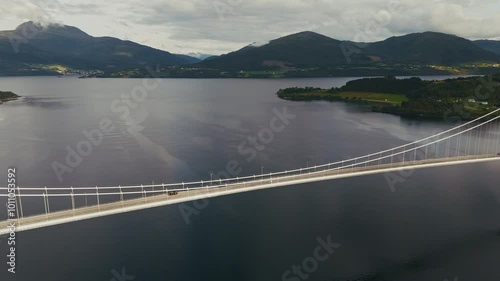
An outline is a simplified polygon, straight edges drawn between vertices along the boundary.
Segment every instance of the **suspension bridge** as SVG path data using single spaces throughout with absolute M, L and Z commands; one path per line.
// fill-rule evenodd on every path
M 8 226 L 14 223 L 18 232 L 128 212 L 244 192 L 314 182 L 415 169 L 493 161 L 500 161 L 500 108 L 476 119 L 419 140 L 396 147 L 358 157 L 310 167 L 278 172 L 223 179 L 213 179 L 205 181 L 129 186 L 97 187 L 16 187 L 14 192 L 8 193 L 8 188 L 0 186 L 1 196 L 7 199 L 7 208 L 16 209 L 9 216 L 8 220 L 0 221 L 0 235 L 10 233 Z M 30 211 L 23 209 L 23 204 L 30 207 Z M 37 206 L 40 211 L 32 213 Z

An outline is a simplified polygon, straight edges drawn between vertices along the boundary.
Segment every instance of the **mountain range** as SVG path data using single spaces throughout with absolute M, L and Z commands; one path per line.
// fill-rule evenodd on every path
M 45 26 L 32 22 L 27 22 L 10 31 L 0 31 L 0 75 L 34 75 L 73 72 L 90 76 L 125 77 L 140 77 L 143 73 L 139 70 L 149 66 L 154 67 L 163 77 L 250 77 L 254 75 L 277 77 L 361 75 L 433 74 L 489 72 L 496 70 L 500 63 L 500 41 L 484 40 L 473 41 L 453 35 L 434 32 L 416 33 L 389 38 L 383 41 L 368 43 L 360 43 L 338 40 L 316 33 L 308 31 L 285 36 L 265 43 L 253 43 L 239 50 L 221 56 L 213 56 L 191 53 L 193 56 L 174 54 L 132 42 L 110 37 L 94 37 L 75 27 L 55 24 Z
M 479 41 L 475 42 L 452 35 L 434 32 L 415 33 L 397 37 L 392 37 L 380 42 L 368 43 L 358 43 L 333 39 L 313 32 L 302 32 L 274 40 L 260 47 L 248 46 L 237 51 L 201 62 L 200 64 L 209 67 L 227 69 L 247 69 L 256 70 L 275 66 L 308 68 L 312 67 L 353 65 L 366 66 L 378 64 L 421 64 L 454 65 L 467 63 L 488 62 L 496 63 L 500 62 L 500 41 Z
M 35 69 L 40 70 L 32 65 L 58 65 L 69 68 L 83 70 L 91 70 L 114 71 L 150 65 L 154 66 L 158 64 L 168 66 L 191 64 L 201 60 L 188 56 L 174 54 L 135 43 L 130 41 L 126 41 L 111 37 L 93 37 L 75 27 L 60 25 L 43 26 L 33 22 L 25 22 L 12 31 L 0 31 L 0 70 L 24 73 Z

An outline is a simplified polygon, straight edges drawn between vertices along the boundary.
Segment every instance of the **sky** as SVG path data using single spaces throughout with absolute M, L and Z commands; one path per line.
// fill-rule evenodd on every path
M 30 20 L 43 23 L 55 23 L 75 26 L 94 36 L 111 36 L 136 42 L 174 53 L 185 54 L 209 54 L 216 55 L 233 51 L 255 42 L 264 42 L 301 31 L 313 31 L 336 39 L 371 42 L 413 32 L 434 31 L 448 33 L 471 39 L 500 39 L 500 1 L 496 0 L 270 0 L 147 0 L 3 0 L 0 4 L 0 30 L 11 30 L 23 22 Z

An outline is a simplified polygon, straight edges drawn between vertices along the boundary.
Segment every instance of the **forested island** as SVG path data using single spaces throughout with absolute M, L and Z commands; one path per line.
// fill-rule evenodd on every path
M 0 104 L 1 104 L 8 101 L 17 99 L 19 96 L 11 92 L 6 92 L 0 91 Z
M 371 106 L 371 111 L 389 113 L 412 118 L 442 119 L 447 118 L 458 118 L 462 120 L 469 120 L 483 115 L 495 109 L 500 107 L 500 74 L 490 76 L 449 79 L 440 81 L 425 81 L 419 78 L 398 79 L 392 76 L 377 78 L 366 78 L 348 82 L 345 86 L 338 88 L 323 89 L 310 87 L 300 88 L 288 88 L 279 90 L 277 94 L 279 98 L 298 101 L 321 100 L 354 102 Z

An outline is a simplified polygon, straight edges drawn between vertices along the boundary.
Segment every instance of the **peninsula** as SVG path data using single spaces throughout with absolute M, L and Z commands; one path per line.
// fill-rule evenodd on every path
M 329 89 L 313 88 L 314 87 L 280 89 L 276 94 L 280 98 L 295 101 L 326 100 L 331 101 L 342 101 L 362 104 L 370 106 L 372 111 L 394 114 L 410 118 L 429 119 L 457 118 L 461 120 L 469 120 L 483 115 L 495 109 L 500 107 L 500 74 L 490 76 L 460 78 L 438 81 L 425 81 L 419 78 L 398 79 L 392 76 L 377 78 L 365 78 L 348 82 L 345 86 L 338 88 L 334 87 Z
M 8 101 L 17 99 L 19 96 L 11 92 L 8 92 L 0 91 L 0 104 L 1 104 Z

